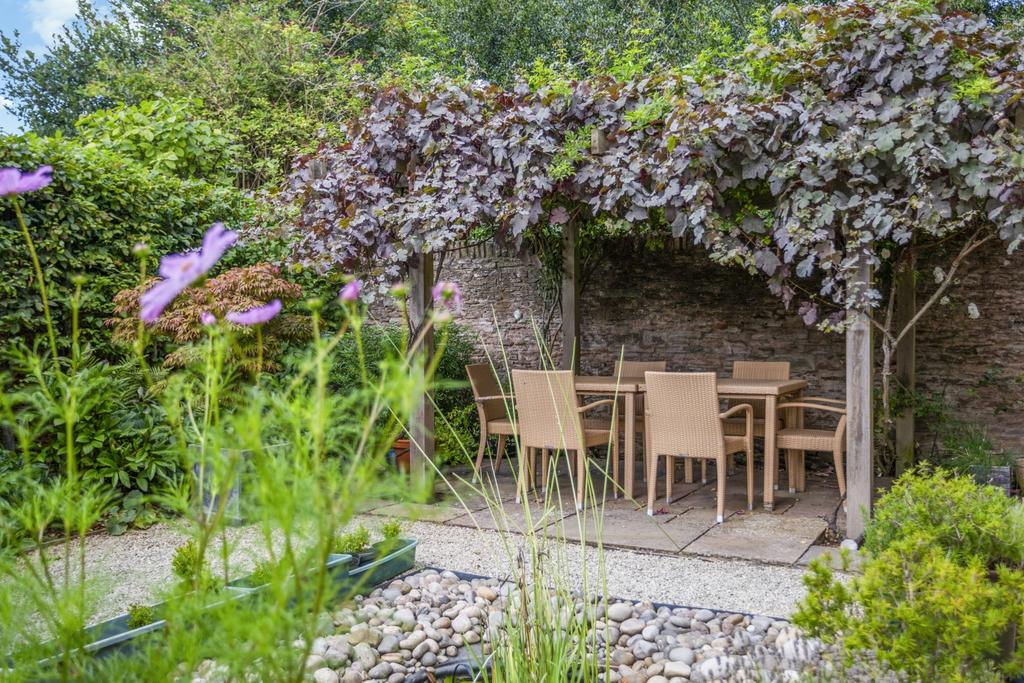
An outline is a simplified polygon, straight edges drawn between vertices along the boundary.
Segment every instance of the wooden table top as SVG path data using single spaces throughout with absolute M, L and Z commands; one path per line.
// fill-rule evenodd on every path
M 804 389 L 808 386 L 808 381 L 799 379 L 779 380 L 750 380 L 730 378 L 718 378 L 717 385 L 719 394 L 737 396 L 743 395 L 766 396 L 780 396 Z M 614 393 L 645 393 L 645 381 L 643 377 L 587 376 L 577 376 L 575 380 L 576 388 L 579 393 L 609 394 Z

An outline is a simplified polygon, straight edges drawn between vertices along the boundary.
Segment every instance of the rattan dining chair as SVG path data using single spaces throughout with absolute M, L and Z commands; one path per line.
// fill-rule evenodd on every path
M 837 400 L 819 397 L 800 397 L 799 399 L 780 403 L 777 408 L 780 414 L 787 410 L 817 410 L 830 412 L 840 416 L 835 430 L 805 428 L 800 425 L 786 426 L 776 434 L 776 445 L 780 451 L 786 449 L 808 451 L 832 452 L 841 499 L 846 497 L 846 483 L 844 465 L 845 435 L 847 422 L 845 403 Z M 790 493 L 804 489 L 805 468 L 802 458 L 798 464 L 788 467 Z
M 757 380 L 790 380 L 790 363 L 786 361 L 734 361 L 731 376 L 736 379 Z M 749 400 L 754 410 L 754 436 L 763 438 L 765 433 L 765 405 L 764 401 Z M 724 423 L 725 433 L 731 435 L 743 435 L 745 426 L 743 418 L 731 418 Z M 741 401 L 734 400 L 727 402 L 727 408 L 740 403 Z
M 753 464 L 753 407 L 748 404 L 739 404 L 720 413 L 716 374 L 712 373 L 682 373 L 646 372 L 646 396 L 648 492 L 647 503 L 648 516 L 654 514 L 658 457 L 666 457 L 666 502 L 671 500 L 675 458 L 712 460 L 716 463 L 717 483 L 717 523 L 724 522 L 724 512 L 728 456 L 735 453 L 745 453 L 746 463 L 748 509 L 753 509 L 754 468 Z M 741 413 L 745 415 L 746 431 L 744 435 L 726 435 L 723 430 L 723 421 Z
M 518 424 L 520 446 L 524 455 L 520 457 L 520 485 L 517 489 L 517 502 L 521 501 L 521 492 L 525 490 L 524 482 L 533 482 L 535 471 L 535 460 L 538 449 L 542 456 L 542 484 L 546 489 L 549 457 L 552 451 L 576 454 L 575 496 L 577 509 L 582 509 L 587 475 L 587 452 L 590 447 L 610 446 L 609 460 L 613 465 L 613 488 L 618 486 L 618 440 L 613 399 L 604 399 L 581 406 L 576 392 L 574 374 L 570 371 L 546 371 L 512 370 L 512 379 Z M 585 413 L 604 405 L 613 406 L 612 420 L 585 419 Z
M 512 397 L 503 391 L 491 365 L 484 363 L 467 365 L 466 370 L 473 393 L 480 424 L 480 438 L 478 454 L 475 464 L 475 473 L 480 474 L 489 438 L 497 435 L 497 453 L 494 467 L 495 473 L 500 472 L 507 437 L 515 435 L 515 425 L 509 414 L 509 409 L 512 404 Z

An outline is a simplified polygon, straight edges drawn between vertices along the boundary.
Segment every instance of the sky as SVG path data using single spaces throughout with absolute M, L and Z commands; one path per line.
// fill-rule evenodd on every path
M 45 51 L 51 43 L 53 35 L 75 16 L 77 8 L 77 0 L 0 0 L 0 31 L 8 35 L 17 30 L 21 35 L 22 46 L 37 53 Z M 6 110 L 6 104 L 0 96 L 0 130 L 7 132 L 17 132 L 21 126 L 17 119 Z

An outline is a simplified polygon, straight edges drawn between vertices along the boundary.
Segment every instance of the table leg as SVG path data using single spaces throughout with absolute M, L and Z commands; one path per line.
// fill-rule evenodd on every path
M 775 396 L 768 395 L 765 402 L 765 432 L 764 449 L 765 453 L 764 476 L 764 508 L 770 512 L 774 506 L 774 492 L 776 481 L 777 460 L 776 437 L 776 405 L 777 401 Z
M 624 449 L 625 471 L 624 486 L 626 499 L 634 499 L 634 478 L 635 470 L 634 455 L 635 429 L 635 413 L 636 405 L 635 394 L 628 392 L 624 394 L 625 412 L 625 440 Z

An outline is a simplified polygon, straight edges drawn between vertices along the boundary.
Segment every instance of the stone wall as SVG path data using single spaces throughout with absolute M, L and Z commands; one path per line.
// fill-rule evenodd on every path
M 793 312 L 787 312 L 763 284 L 740 270 L 714 265 L 698 248 L 688 247 L 653 254 L 614 244 L 591 275 L 581 299 L 582 369 L 587 372 L 610 373 L 615 359 L 667 359 L 670 370 L 728 372 L 733 360 L 791 360 L 794 375 L 810 380 L 812 393 L 836 397 L 844 396 L 844 338 L 806 327 Z M 1008 257 L 998 244 L 974 257 L 951 292 L 951 303 L 931 310 L 918 329 L 918 384 L 923 391 L 943 393 L 955 406 L 956 413 L 985 426 L 995 443 L 1024 453 L 1024 296 L 1017 279 L 1020 257 Z M 558 307 L 551 308 L 552 289 L 543 286 L 540 264 L 529 258 L 477 249 L 447 256 L 440 277 L 460 283 L 466 304 L 461 322 L 473 329 L 496 364 L 511 367 L 539 367 L 541 352 L 537 334 L 548 325 L 551 357 L 561 356 Z M 982 313 L 979 319 L 968 318 L 967 303 L 974 302 Z M 922 447 L 929 447 L 928 425 L 922 425 Z M 923 298 L 930 283 L 922 282 Z

